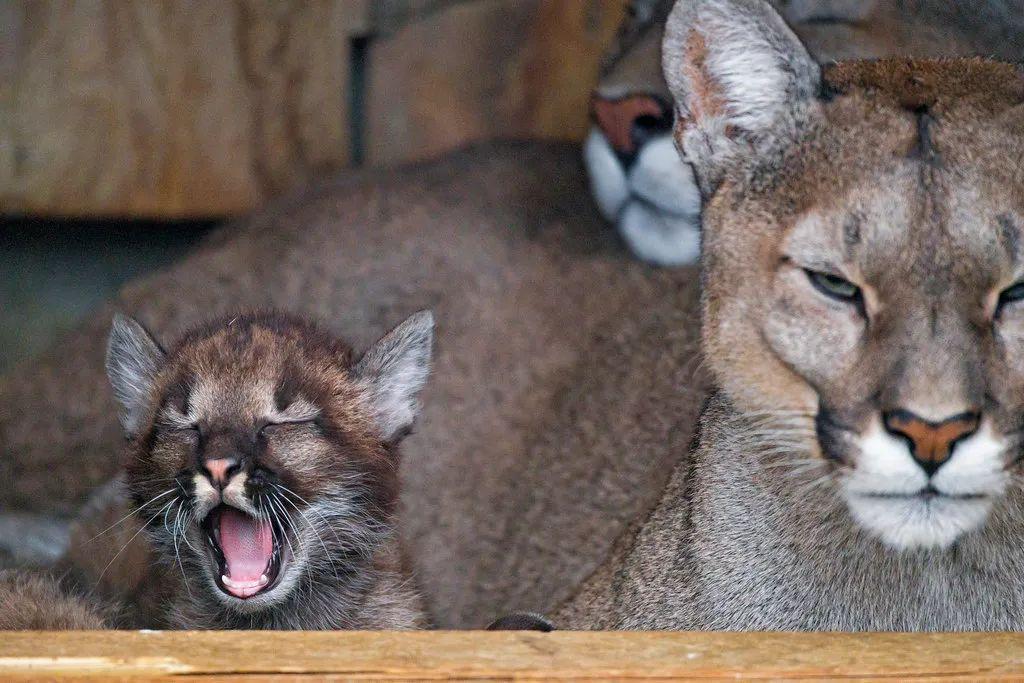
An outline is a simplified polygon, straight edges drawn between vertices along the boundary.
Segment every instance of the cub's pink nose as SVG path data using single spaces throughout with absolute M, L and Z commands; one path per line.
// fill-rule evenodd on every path
M 238 465 L 237 460 L 230 458 L 218 458 L 204 461 L 204 468 L 210 481 L 220 488 L 226 486 L 231 477 L 238 469 Z

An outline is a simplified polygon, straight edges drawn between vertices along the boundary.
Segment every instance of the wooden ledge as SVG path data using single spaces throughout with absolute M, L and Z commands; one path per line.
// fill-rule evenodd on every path
M 588 632 L 447 632 L 0 632 L 0 680 L 32 678 L 142 676 L 150 679 L 196 676 L 215 681 L 239 676 L 362 679 L 625 679 L 636 678 L 743 679 L 868 679 L 1019 680 L 1024 677 L 1024 634 L 990 633 L 948 634 L 845 634 Z

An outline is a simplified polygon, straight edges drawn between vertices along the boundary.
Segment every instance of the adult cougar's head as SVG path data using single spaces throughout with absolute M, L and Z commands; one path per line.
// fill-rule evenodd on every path
M 108 348 L 107 369 L 115 394 L 123 407 L 121 419 L 129 439 L 125 481 L 129 493 L 164 562 L 183 574 L 184 588 L 192 597 L 237 613 L 253 614 L 320 587 L 358 578 L 387 534 L 397 494 L 397 443 L 410 427 L 417 411 L 417 395 L 429 372 L 433 320 L 429 313 L 417 313 L 392 331 L 355 362 L 348 347 L 307 322 L 278 314 L 240 315 L 190 332 L 165 353 L 135 320 L 115 317 Z
M 944 547 L 982 525 L 1004 505 L 1018 470 L 1024 424 L 1024 231 L 1024 77 L 1017 66 L 979 59 L 850 61 L 822 70 L 769 4 L 756 0 L 684 0 L 676 5 L 667 23 L 664 46 L 664 73 L 678 104 L 675 138 L 709 200 L 704 211 L 704 352 L 721 388 L 741 411 L 805 415 L 808 451 L 830 463 L 837 487 L 856 523 L 893 547 Z

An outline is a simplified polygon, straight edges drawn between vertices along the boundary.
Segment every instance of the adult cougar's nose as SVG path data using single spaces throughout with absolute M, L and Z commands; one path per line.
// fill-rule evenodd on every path
M 644 144 L 652 138 L 670 131 L 672 127 L 672 109 L 654 97 L 643 95 L 636 95 L 613 99 L 605 98 L 595 93 L 592 98 L 592 109 L 596 123 L 615 150 L 622 155 L 631 156 L 636 154 Z
M 913 457 L 930 477 L 949 459 L 957 442 L 968 437 L 977 431 L 981 417 L 978 412 L 966 412 L 955 415 L 938 422 L 928 421 L 909 411 L 897 409 L 883 413 L 885 427 L 890 433 L 903 438 L 908 442 Z

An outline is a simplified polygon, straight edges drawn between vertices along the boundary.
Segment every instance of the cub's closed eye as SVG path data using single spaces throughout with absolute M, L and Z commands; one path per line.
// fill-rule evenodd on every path
M 183 424 L 172 425 L 172 430 L 183 438 L 192 439 L 198 439 L 201 432 L 198 424 Z
M 849 303 L 859 303 L 861 299 L 861 289 L 854 284 L 838 276 L 823 272 L 805 269 L 808 279 L 815 288 L 830 298 Z
M 272 422 L 264 424 L 259 430 L 259 435 L 266 435 L 273 432 L 276 428 L 295 426 L 300 426 L 312 424 L 316 422 L 315 417 L 310 419 L 300 420 L 287 420 L 279 422 Z
M 1000 292 L 997 307 L 997 313 L 1003 306 L 1024 300 L 1024 280 L 1014 284 Z

